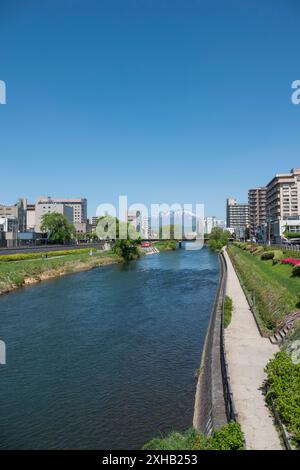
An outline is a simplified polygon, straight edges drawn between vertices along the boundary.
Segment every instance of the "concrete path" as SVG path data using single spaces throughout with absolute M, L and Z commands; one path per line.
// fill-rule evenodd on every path
M 225 345 L 230 378 L 235 406 L 238 414 L 238 420 L 244 433 L 247 450 L 265 450 L 282 449 L 277 431 L 274 425 L 272 417 L 266 405 L 261 388 L 265 378 L 264 368 L 270 358 L 279 350 L 276 345 L 272 345 L 268 339 L 261 337 L 245 296 L 227 252 L 225 253 L 228 269 L 227 287 L 226 291 L 233 301 L 233 313 L 231 322 L 225 331 Z

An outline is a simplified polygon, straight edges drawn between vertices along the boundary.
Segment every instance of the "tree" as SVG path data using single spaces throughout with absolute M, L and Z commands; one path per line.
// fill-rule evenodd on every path
M 117 218 L 109 215 L 100 217 L 97 221 L 97 225 L 96 232 L 99 239 L 109 240 L 114 242 L 112 248 L 114 253 L 115 253 L 122 258 L 127 261 L 131 260 L 136 259 L 140 256 L 140 252 L 138 246 L 141 241 L 140 237 L 133 240 L 129 234 L 136 231 L 131 228 L 129 223 L 121 221 Z
M 139 240 L 132 240 L 128 238 L 124 239 L 116 240 L 113 247 L 113 252 L 122 258 L 126 261 L 130 261 L 131 260 L 136 259 L 140 256 L 140 252 L 138 248 L 138 246 L 140 242 Z
M 56 212 L 48 213 L 43 215 L 41 219 L 41 228 L 42 232 L 48 232 L 48 240 L 57 243 L 64 243 L 68 242 L 73 238 L 75 234 L 75 230 L 73 226 L 68 221 L 66 217 L 62 214 Z
M 209 236 L 208 245 L 212 250 L 219 250 L 223 248 L 223 246 L 226 246 L 230 237 L 230 232 L 226 230 L 224 230 L 220 227 L 214 227 L 211 232 Z

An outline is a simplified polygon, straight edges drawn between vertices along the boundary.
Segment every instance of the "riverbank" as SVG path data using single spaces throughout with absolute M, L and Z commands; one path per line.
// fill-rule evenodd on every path
M 279 350 L 278 346 L 271 344 L 268 338 L 261 337 L 258 329 L 246 298 L 230 258 L 225 250 L 225 255 L 227 266 L 227 283 L 226 292 L 233 302 L 233 310 L 231 322 L 225 331 L 225 348 L 232 391 L 239 422 L 244 433 L 247 450 L 263 450 L 282 449 L 279 437 L 273 422 L 271 414 L 266 405 L 262 388 L 266 378 L 265 367 L 267 363 Z
M 95 252 L 91 255 L 89 251 L 84 253 L 77 253 L 60 256 L 45 257 L 42 252 L 39 259 L 36 253 L 34 259 L 26 259 L 5 261 L 2 261 L 0 256 L 0 295 L 14 290 L 25 285 L 34 284 L 49 279 L 62 276 L 73 273 L 88 270 L 103 265 L 117 263 L 123 261 L 118 256 L 111 251 Z
M 299 309 L 300 277 L 292 276 L 292 266 L 278 262 L 274 263 L 272 259 L 266 260 L 261 260 L 261 252 L 253 253 L 236 245 L 232 244 L 228 247 L 228 253 L 239 278 L 243 285 L 244 289 L 262 333 L 266 336 L 272 335 L 280 326 L 288 314 Z M 253 300 L 253 291 L 255 297 Z

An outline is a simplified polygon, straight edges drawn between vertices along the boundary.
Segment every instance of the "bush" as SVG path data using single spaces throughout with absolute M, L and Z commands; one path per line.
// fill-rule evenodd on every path
M 281 250 L 274 250 L 274 257 L 273 259 L 277 261 L 279 261 L 283 258 L 284 254 L 283 256 L 283 251 Z
M 243 450 L 244 446 L 243 441 L 243 435 L 240 426 L 237 422 L 230 422 L 228 425 L 215 431 L 208 443 L 207 450 Z
M 157 438 L 153 439 L 144 445 L 143 449 L 146 450 L 244 450 L 244 445 L 243 434 L 239 424 L 235 422 L 230 422 L 230 423 L 214 431 L 211 437 L 205 437 L 202 433 L 194 429 L 190 429 L 182 433 L 173 432 L 168 436 L 164 438 Z
M 300 265 L 296 265 L 295 267 L 294 265 L 292 272 L 292 276 L 300 276 Z
M 261 258 L 261 260 L 270 260 L 274 258 L 274 252 L 270 251 L 265 251 L 267 252 L 262 253 Z
M 292 435 L 296 445 L 299 449 L 300 443 L 300 364 L 294 364 L 291 358 L 284 352 L 278 352 L 275 356 L 266 366 L 267 380 L 268 390 L 266 396 L 267 403 L 271 405 L 273 403 L 287 429 Z
M 232 299 L 228 296 L 225 297 L 224 306 L 224 326 L 225 328 L 230 324 L 232 315 L 233 306 Z

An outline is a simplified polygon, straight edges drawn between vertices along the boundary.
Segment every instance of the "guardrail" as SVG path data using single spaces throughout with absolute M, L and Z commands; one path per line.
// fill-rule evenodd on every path
M 219 254 L 219 259 L 220 273 L 218 286 L 203 349 L 201 360 L 200 371 L 197 386 L 194 417 L 193 423 L 195 428 L 199 429 L 205 434 L 211 434 L 214 429 L 231 421 L 237 421 L 237 413 L 234 405 L 226 357 L 224 331 L 224 301 L 226 289 L 227 273 L 227 265 L 223 254 Z
M 224 323 L 224 302 L 226 293 L 227 273 L 227 265 L 226 260 L 223 253 L 221 251 L 220 257 L 223 273 L 221 285 L 221 291 L 220 293 L 222 301 L 221 308 L 221 325 L 220 338 L 221 360 L 221 365 L 223 385 L 224 399 L 226 408 L 226 412 L 228 421 L 237 421 L 238 416 L 235 407 L 233 397 L 232 388 L 231 390 L 230 380 L 227 361 L 226 358 L 225 342 Z

